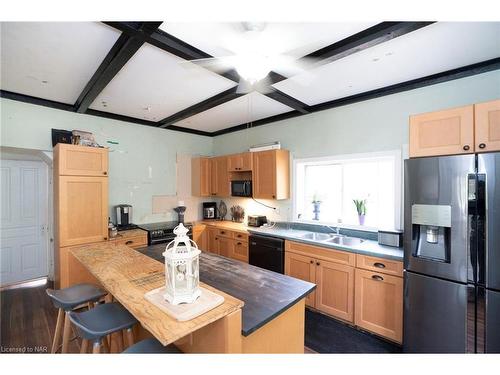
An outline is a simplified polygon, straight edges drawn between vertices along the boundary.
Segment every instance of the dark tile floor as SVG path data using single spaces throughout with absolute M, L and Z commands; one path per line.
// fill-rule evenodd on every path
M 319 353 L 401 353 L 401 347 L 370 334 L 358 330 L 320 313 L 307 309 L 306 308 L 305 330 L 305 346 Z

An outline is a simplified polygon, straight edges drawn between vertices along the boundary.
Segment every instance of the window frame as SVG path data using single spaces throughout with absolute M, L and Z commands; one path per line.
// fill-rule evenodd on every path
M 402 182 L 403 170 L 403 151 L 399 150 L 393 150 L 363 153 L 359 153 L 336 155 L 322 157 L 298 158 L 293 160 L 292 203 L 292 222 L 338 227 L 349 229 L 359 230 L 371 232 L 376 232 L 380 229 L 401 229 L 402 223 L 402 213 L 403 205 L 402 198 L 403 186 Z M 311 165 L 332 164 L 339 163 L 343 164 L 347 162 L 365 161 L 368 159 L 383 158 L 386 157 L 394 157 L 394 226 L 396 228 L 380 228 L 349 224 L 323 221 L 319 221 L 306 219 L 299 219 L 297 210 L 298 208 L 298 169 L 299 165 L 309 164 Z

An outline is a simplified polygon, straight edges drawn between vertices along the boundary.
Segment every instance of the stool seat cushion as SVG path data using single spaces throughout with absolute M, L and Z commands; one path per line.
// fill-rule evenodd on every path
M 123 306 L 118 303 L 106 303 L 104 304 L 100 304 L 90 310 L 82 312 L 70 312 L 69 315 L 71 321 L 79 330 L 81 337 L 94 342 L 99 341 L 104 337 L 112 333 L 120 331 L 131 327 L 138 322 Z
M 79 284 L 66 288 L 57 290 L 51 289 L 47 289 L 46 292 L 48 294 L 56 308 L 61 308 L 66 311 L 71 310 L 79 305 L 89 302 L 93 302 L 97 301 L 108 293 L 94 285 L 85 283 L 83 284 Z
M 128 354 L 156 354 L 177 353 L 182 353 L 179 349 L 173 345 L 164 346 L 157 340 L 153 338 L 149 338 L 141 341 L 131 346 L 121 353 Z

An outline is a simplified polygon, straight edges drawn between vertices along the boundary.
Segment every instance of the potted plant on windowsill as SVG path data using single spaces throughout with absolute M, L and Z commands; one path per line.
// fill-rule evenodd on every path
M 364 225 L 367 208 L 367 200 L 365 199 L 353 199 L 353 203 L 355 204 L 358 216 L 359 223 L 360 225 Z
M 319 198 L 317 194 L 315 193 L 313 196 L 312 202 L 313 206 L 313 211 L 314 215 L 313 220 L 319 220 L 320 206 L 322 202 Z

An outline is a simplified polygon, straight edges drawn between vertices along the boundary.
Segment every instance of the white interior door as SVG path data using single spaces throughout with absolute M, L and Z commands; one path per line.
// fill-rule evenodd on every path
M 1 266 L 0 285 L 4 286 L 48 275 L 48 168 L 43 162 L 35 161 L 25 161 L 1 160 L 1 190 L 0 261 Z

